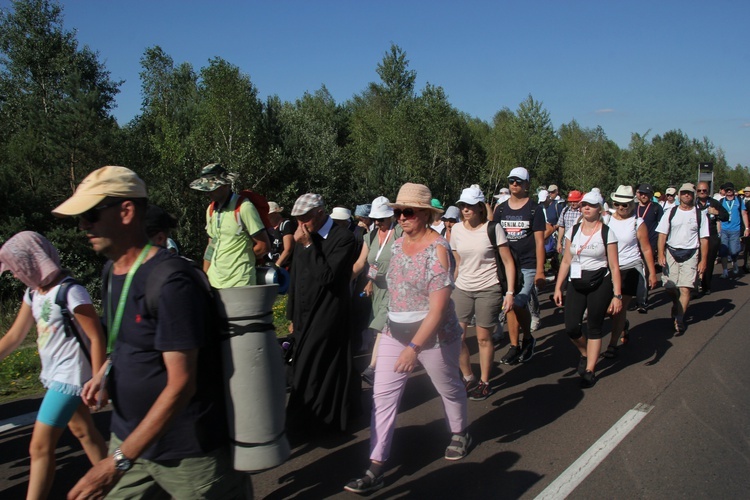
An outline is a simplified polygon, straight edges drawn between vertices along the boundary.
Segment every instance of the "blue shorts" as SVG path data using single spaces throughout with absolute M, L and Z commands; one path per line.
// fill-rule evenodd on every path
M 725 257 L 729 256 L 736 257 L 740 252 L 741 248 L 740 235 L 740 231 L 728 231 L 722 230 L 720 236 L 721 245 L 719 249 L 719 257 Z
M 522 289 L 514 296 L 514 307 L 521 308 L 526 307 L 530 300 L 533 289 L 535 277 L 536 277 L 536 269 L 523 269 L 522 267 L 521 271 L 524 283 Z
M 83 403 L 80 396 L 66 394 L 52 389 L 48 389 L 44 397 L 37 416 L 37 421 L 53 427 L 62 428 L 66 427 L 79 405 Z

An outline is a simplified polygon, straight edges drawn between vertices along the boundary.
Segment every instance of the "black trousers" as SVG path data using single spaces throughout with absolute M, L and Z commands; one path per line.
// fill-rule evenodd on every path
M 714 268 L 720 245 L 720 239 L 718 235 L 710 235 L 708 241 L 707 266 L 701 281 L 701 287 L 704 291 L 711 289 L 711 286 Z
M 582 320 L 584 312 L 588 308 L 587 328 L 587 338 L 593 340 L 602 338 L 602 326 L 614 293 L 611 276 L 609 273 L 597 288 L 584 292 L 577 291 L 572 284 L 568 284 L 566 291 L 564 314 L 566 332 L 571 339 L 579 339 L 582 334 Z

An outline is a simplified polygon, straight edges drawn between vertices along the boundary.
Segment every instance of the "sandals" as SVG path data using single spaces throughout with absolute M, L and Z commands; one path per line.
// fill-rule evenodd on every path
M 463 436 L 459 434 L 453 434 L 451 440 L 450 445 L 446 448 L 445 455 L 445 459 L 453 461 L 459 460 L 463 458 L 467 455 L 472 442 L 471 436 L 468 433 Z
M 605 358 L 612 359 L 617 357 L 617 354 L 618 346 L 614 345 L 609 345 L 606 351 L 601 354 Z
M 366 494 L 378 490 L 384 486 L 384 475 L 376 476 L 368 469 L 362 478 L 351 480 L 343 489 L 347 491 L 360 494 Z

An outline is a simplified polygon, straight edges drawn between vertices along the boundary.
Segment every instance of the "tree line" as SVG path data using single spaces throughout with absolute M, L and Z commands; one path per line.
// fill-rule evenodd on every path
M 204 232 L 206 198 L 188 187 L 205 163 L 219 162 L 240 175 L 239 188 L 252 188 L 289 209 L 298 195 L 307 192 L 321 193 L 328 206 L 363 204 L 381 195 L 394 198 L 400 185 L 408 181 L 427 184 L 437 198 L 450 205 L 469 184 L 478 183 L 488 196 L 498 192 L 510 170 L 521 164 L 530 170 L 533 187 L 555 183 L 564 191 L 596 187 L 608 194 L 618 185 L 647 181 L 659 187 L 696 180 L 698 162 L 713 162 L 716 182 L 750 183 L 747 166 L 728 166 L 723 151 L 706 138 L 693 139 L 677 128 L 663 134 L 633 133 L 625 150 L 609 139 L 602 128 L 585 128 L 573 120 L 555 129 L 542 102 L 530 95 L 514 110 L 504 107 L 489 122 L 470 116 L 451 105 L 442 87 L 428 82 L 422 89 L 415 89 L 416 71 L 411 69 L 404 49 L 392 43 L 374 69 L 378 78 L 349 100 L 338 104 L 324 86 L 289 103 L 274 95 L 262 100 L 248 73 L 217 55 L 201 68 L 175 60 L 159 46 L 146 48 L 141 58 L 141 111 L 131 122 L 119 126 L 112 113 L 121 82 L 114 81 L 94 49 L 79 45 L 74 32 L 64 26 L 61 5 L 53 0 L 15 0 L 0 15 L 0 201 L 5 208 L 0 216 L 0 242 L 22 229 L 42 232 L 60 249 L 63 260 L 96 294 L 101 258 L 94 256 L 71 220 L 57 221 L 49 214 L 89 172 L 103 165 L 123 165 L 133 169 L 147 182 L 151 200 L 177 216 L 181 223 L 175 235 L 187 255 L 199 259 L 206 240 Z M 0 280 L 0 298 L 19 293 L 7 273 Z

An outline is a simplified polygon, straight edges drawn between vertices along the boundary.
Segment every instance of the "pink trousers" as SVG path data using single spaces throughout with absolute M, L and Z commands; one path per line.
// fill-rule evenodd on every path
M 405 347 L 390 336 L 382 335 L 378 349 L 373 394 L 373 406 L 371 420 L 370 460 L 385 462 L 389 457 L 398 409 L 409 373 L 398 373 L 393 370 L 399 356 Z M 424 367 L 433 384 L 442 398 L 447 422 L 452 433 L 462 432 L 468 427 L 467 406 L 467 396 L 464 384 L 460 379 L 459 358 L 462 343 L 459 338 L 439 348 L 426 349 L 418 355 L 418 360 Z

